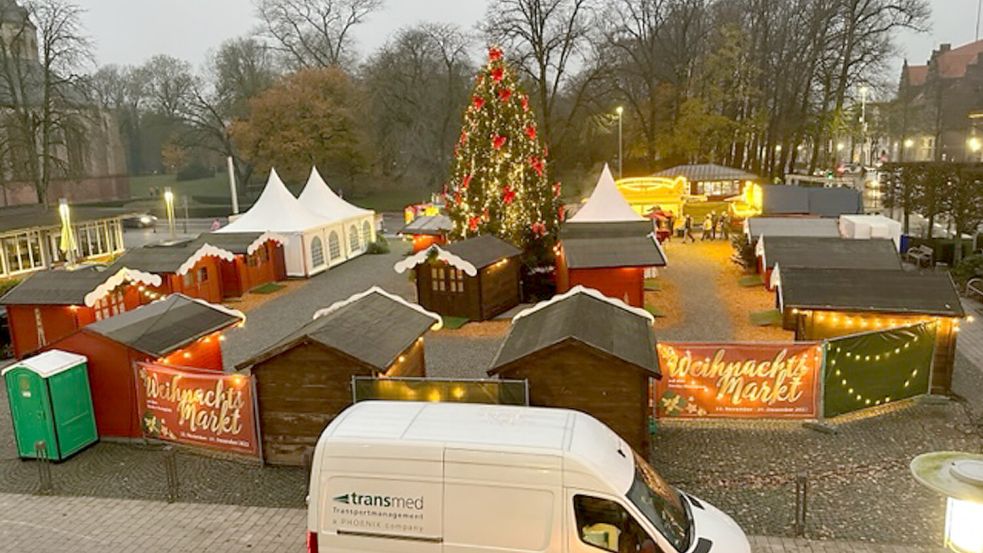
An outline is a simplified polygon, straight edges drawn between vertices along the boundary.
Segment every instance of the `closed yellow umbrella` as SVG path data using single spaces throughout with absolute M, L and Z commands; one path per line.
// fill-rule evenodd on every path
M 61 227 L 59 249 L 66 254 L 69 264 L 74 264 L 77 245 L 72 224 L 71 223 L 70 211 L 66 198 L 61 198 L 59 206 L 59 211 L 61 222 Z

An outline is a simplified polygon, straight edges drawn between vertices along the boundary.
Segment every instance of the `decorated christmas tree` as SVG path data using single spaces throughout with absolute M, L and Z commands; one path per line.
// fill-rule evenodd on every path
M 500 48 L 492 47 L 488 53 L 488 62 L 478 75 L 470 103 L 464 115 L 464 123 L 458 143 L 455 147 L 452 174 L 446 195 L 447 212 L 453 222 L 455 238 L 465 238 L 482 234 L 491 234 L 516 245 L 540 260 L 551 250 L 562 214 L 559 199 L 561 186 L 548 180 L 546 148 L 539 142 L 535 119 L 527 96 L 519 89 L 514 71 L 505 61 Z

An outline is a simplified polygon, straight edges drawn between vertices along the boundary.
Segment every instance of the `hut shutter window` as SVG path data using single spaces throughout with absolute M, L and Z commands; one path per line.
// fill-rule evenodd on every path
M 47 344 L 45 334 L 41 312 L 39 308 L 35 307 L 34 311 L 37 334 L 37 341 L 39 346 L 44 346 Z
M 463 272 L 459 269 L 453 269 L 449 271 L 451 277 L 450 288 L 451 292 L 458 293 L 463 293 L 464 289 Z

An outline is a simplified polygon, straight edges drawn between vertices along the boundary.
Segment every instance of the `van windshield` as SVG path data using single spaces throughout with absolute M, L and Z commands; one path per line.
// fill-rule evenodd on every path
M 626 496 L 678 551 L 686 551 L 690 542 L 691 522 L 688 513 L 678 491 L 667 483 L 645 460 L 636 453 L 634 454 L 635 474 L 633 482 Z

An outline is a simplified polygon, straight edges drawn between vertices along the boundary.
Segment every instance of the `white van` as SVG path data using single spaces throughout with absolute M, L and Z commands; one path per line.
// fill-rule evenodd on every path
M 728 516 L 711 505 L 672 488 L 614 432 L 591 416 L 572 410 L 451 403 L 386 402 L 373 401 L 356 404 L 342 413 L 325 429 L 316 447 L 311 474 L 308 520 L 308 552 L 329 553 L 601 553 L 748 553 L 751 547 L 741 528 Z

